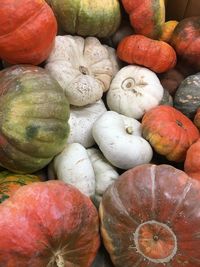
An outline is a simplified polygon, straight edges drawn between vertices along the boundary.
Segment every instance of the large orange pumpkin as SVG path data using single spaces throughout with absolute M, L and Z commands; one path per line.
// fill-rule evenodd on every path
M 111 185 L 104 195 L 100 206 L 101 230 L 103 241 L 111 257 L 115 267 L 137 267 L 199 267 L 200 257 L 200 252 L 199 248 L 200 244 L 200 204 L 200 182 L 190 178 L 183 172 L 169 165 L 162 165 L 158 166 L 149 164 L 139 166 L 129 170 L 123 174 L 119 178 L 115 183 Z
M 0 267 L 48 267 L 90 267 L 96 255 L 99 245 L 99 238 L 98 215 L 97 211 L 89 198 L 85 196 L 77 189 L 60 181 L 50 181 L 46 182 L 39 182 L 24 186 L 17 190 L 15 194 L 3 202 L 0 206 Z
M 22 63 L 28 63 L 36 65 L 39 64 L 47 58 L 51 51 L 53 46 L 55 37 L 57 30 L 57 23 L 54 15 L 52 10 L 44 0 L 1 0 L 0 3 L 0 58 L 8 62 L 13 64 Z

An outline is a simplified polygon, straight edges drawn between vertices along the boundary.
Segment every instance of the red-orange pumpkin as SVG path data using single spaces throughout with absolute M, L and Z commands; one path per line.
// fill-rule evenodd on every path
M 28 63 L 36 65 L 39 64 L 47 58 L 51 51 L 53 46 L 55 37 L 57 30 L 57 23 L 54 15 L 52 10 L 44 0 L 1 0 L 0 3 L 0 58 L 8 62 L 13 64 L 20 63 Z
M 157 166 L 148 164 L 139 166 L 126 172 L 113 184 L 109 188 L 104 195 L 100 207 L 101 231 L 104 243 L 111 257 L 115 267 L 120 267 L 124 266 L 129 267 L 194 267 L 199 267 L 200 253 L 199 247 L 200 245 L 200 204 L 200 182 L 190 178 L 182 171 L 168 165 L 163 165 Z
M 122 39 L 117 48 L 117 54 L 120 59 L 130 64 L 136 64 L 144 66 L 150 69 L 155 72 L 160 73 L 164 72 L 174 67 L 176 63 L 176 53 L 172 47 L 168 44 L 166 42 L 154 40 L 144 36 L 140 35 L 131 35 Z
M 99 245 L 99 238 L 98 215 L 97 211 L 89 198 L 85 196 L 77 189 L 60 181 L 49 181 L 47 182 L 38 182 L 23 186 L 11 197 L 0 205 L 0 266 L 3 267 L 64 267 L 90 267 L 96 255 Z
M 166 156 L 167 159 L 173 161 L 180 162 L 185 160 L 186 152 L 189 147 L 199 138 L 199 131 L 192 122 L 192 121 L 179 111 L 174 108 L 170 106 L 161 106 L 161 105 L 147 111 L 142 119 L 142 131 L 144 138 L 148 140 L 153 147 L 156 152 L 162 155 Z

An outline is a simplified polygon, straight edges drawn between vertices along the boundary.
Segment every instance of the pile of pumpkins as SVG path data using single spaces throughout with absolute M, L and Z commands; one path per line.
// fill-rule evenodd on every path
M 148 267 L 197 267 L 200 263 L 200 134 L 200 17 L 191 17 L 178 21 L 165 21 L 165 0 L 92 0 L 0 0 L 0 7 L 0 167 L 0 267 L 112 267 Z M 105 248 L 97 255 L 101 243 Z M 105 253 L 109 254 L 110 262 Z

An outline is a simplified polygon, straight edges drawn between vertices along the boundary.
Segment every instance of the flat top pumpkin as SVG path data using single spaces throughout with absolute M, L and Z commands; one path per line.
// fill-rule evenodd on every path
M 139 166 L 129 170 L 121 175 L 117 181 L 111 185 L 104 195 L 100 205 L 101 231 L 104 243 L 108 251 L 115 266 L 118 267 L 124 266 L 129 267 L 137 266 L 138 267 L 162 267 L 166 266 L 171 267 L 198 267 L 200 259 L 199 244 L 200 246 L 200 238 L 199 234 L 200 230 L 200 208 L 199 204 L 200 200 L 200 183 L 190 178 L 182 171 L 168 165 L 163 165 L 157 166 L 149 164 Z

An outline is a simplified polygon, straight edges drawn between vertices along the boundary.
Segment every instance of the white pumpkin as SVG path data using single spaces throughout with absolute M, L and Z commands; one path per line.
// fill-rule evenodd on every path
M 94 138 L 100 149 L 106 158 L 112 165 L 122 169 L 129 169 L 142 164 L 148 163 L 151 161 L 153 153 L 152 149 L 150 145 L 142 136 L 141 123 L 133 118 L 125 116 L 113 111 L 107 111 L 94 123 L 92 131 Z
M 115 72 L 117 63 L 111 52 L 110 56 L 108 50 L 104 45 L 103 46 L 97 38 L 93 37 L 88 37 L 85 39 L 79 36 L 64 35 L 66 36 L 56 36 L 55 42 L 55 46 L 46 62 L 45 68 L 48 69 L 51 74 L 59 83 L 65 92 L 68 98 L 70 104 L 77 106 L 83 106 L 94 103 L 102 97 L 103 93 L 108 90 L 112 79 Z
M 85 147 L 86 148 L 90 147 L 95 144 L 94 137 L 93 139 L 92 133 L 92 129 L 93 125 L 97 118 L 99 118 L 103 113 L 107 111 L 103 101 L 101 100 L 100 100 L 95 103 L 83 107 L 79 107 L 71 106 L 70 111 L 70 116 L 69 120 L 70 130 L 69 136 L 67 140 L 67 143 L 79 143 Z
M 68 144 L 63 151 L 54 158 L 53 163 L 53 169 L 58 179 L 63 181 L 74 186 L 80 190 L 84 194 L 90 197 L 94 196 L 95 192 L 95 174 L 90 160 L 86 149 L 81 145 L 77 143 Z
M 145 112 L 154 107 L 158 105 L 162 99 L 164 90 L 156 74 L 150 70 L 146 68 L 134 65 L 130 65 L 122 68 L 116 75 L 111 82 L 109 91 L 107 93 L 107 104 L 110 109 L 126 116 L 134 118 L 139 119 L 143 116 Z
M 110 184 L 111 185 L 119 176 L 119 175 L 117 171 L 107 160 L 99 149 L 93 148 L 88 148 L 87 151 L 93 167 L 95 175 L 95 182 L 96 180 L 95 189 L 95 193 L 94 200 L 98 207 L 104 193 Z

